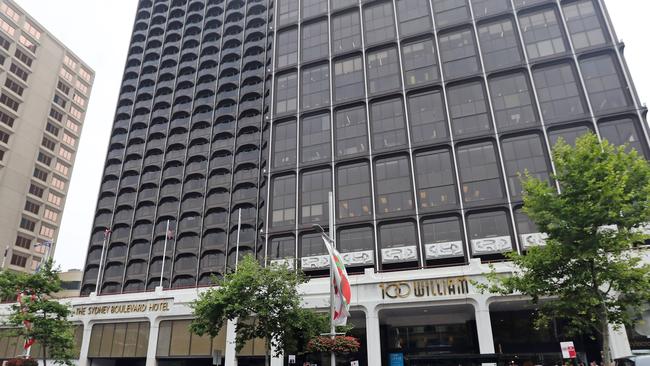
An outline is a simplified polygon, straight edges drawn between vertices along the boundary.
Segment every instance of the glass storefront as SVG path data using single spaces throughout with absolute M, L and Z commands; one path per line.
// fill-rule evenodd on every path
M 213 352 L 219 352 L 223 358 L 226 340 L 225 341 L 226 334 L 225 330 L 221 330 L 217 337 L 212 339 L 207 335 L 199 336 L 190 332 L 189 328 L 191 321 L 190 319 L 183 320 L 170 320 L 162 321 L 159 326 L 156 354 L 159 366 L 212 365 Z

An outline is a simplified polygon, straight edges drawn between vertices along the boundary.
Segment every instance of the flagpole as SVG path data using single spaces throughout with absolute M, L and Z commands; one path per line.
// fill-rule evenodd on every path
M 162 262 L 160 278 L 160 282 L 159 286 L 162 287 L 163 285 L 163 279 L 164 269 L 166 254 L 166 250 L 168 242 L 170 231 L 169 233 L 170 227 L 170 221 L 168 218 L 166 225 L 165 238 L 163 252 Z
M 102 245 L 102 249 L 100 257 L 96 286 L 95 292 L 98 296 L 99 295 L 101 290 L 100 283 L 101 276 L 102 270 L 102 265 L 103 265 L 105 249 L 109 235 L 110 235 L 111 231 L 109 228 L 106 228 L 104 237 Z
M 334 277 L 334 261 L 331 254 L 330 257 L 330 276 L 329 280 L 330 284 L 330 334 L 332 339 L 335 339 L 336 333 L 336 328 L 334 324 Z M 336 248 L 335 235 L 335 224 L 333 208 L 333 193 L 331 190 L 328 194 L 329 222 L 329 236 L 331 241 L 334 248 Z M 336 366 L 336 357 L 334 352 L 331 352 L 330 363 L 331 366 Z
M 238 267 L 239 249 L 240 239 L 241 219 L 241 208 L 239 208 L 238 211 L 238 222 L 237 229 L 236 248 L 235 268 L 235 272 L 236 272 Z

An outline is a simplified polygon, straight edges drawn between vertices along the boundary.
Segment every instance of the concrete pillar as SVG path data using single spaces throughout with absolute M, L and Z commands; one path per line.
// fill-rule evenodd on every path
M 366 331 L 367 353 L 368 365 L 373 366 L 382 366 L 382 355 L 380 335 L 380 331 L 378 313 L 377 309 L 373 306 L 372 308 L 368 308 L 366 315 Z
M 88 355 L 90 340 L 91 336 L 92 326 L 89 322 L 84 322 L 83 325 L 82 339 L 80 352 L 80 356 L 78 362 L 78 366 L 89 366 L 90 363 L 88 359 Z
M 485 301 L 486 299 L 479 297 L 474 305 L 475 311 L 475 319 L 477 328 L 477 332 L 479 344 L 479 350 L 481 354 L 494 354 L 495 352 L 491 322 L 489 310 L 489 304 Z
M 227 323 L 227 328 L 225 349 L 224 353 L 225 361 L 225 366 L 237 366 L 236 347 L 236 321 L 230 321 L 230 319 Z
M 632 356 L 632 352 L 630 346 L 626 331 L 624 326 L 621 326 L 616 330 L 610 323 L 609 328 L 610 335 L 609 336 L 610 344 L 610 348 L 612 355 L 612 359 L 617 359 Z
M 150 329 L 148 343 L 147 353 L 146 366 L 157 366 L 156 354 L 157 348 L 158 332 L 159 330 L 160 320 L 155 318 L 149 318 L 150 325 Z

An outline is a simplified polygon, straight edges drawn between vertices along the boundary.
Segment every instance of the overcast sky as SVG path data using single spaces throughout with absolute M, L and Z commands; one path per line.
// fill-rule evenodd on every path
M 64 269 L 81 268 L 84 263 L 108 141 L 137 2 L 136 0 L 16 0 L 24 9 L 95 70 L 96 76 L 77 156 L 54 259 Z M 618 36 L 626 45 L 625 55 L 642 102 L 647 102 L 650 97 L 650 69 L 646 66 L 650 59 L 648 40 L 650 29 L 647 16 L 650 12 L 650 1 L 636 0 L 605 0 Z

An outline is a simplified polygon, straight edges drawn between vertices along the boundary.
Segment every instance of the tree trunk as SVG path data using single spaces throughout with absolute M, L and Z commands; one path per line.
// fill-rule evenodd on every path
M 43 351 L 43 362 L 44 366 L 47 366 L 47 346 L 44 342 L 42 345 Z
M 265 364 L 266 366 L 270 366 L 270 341 L 267 337 L 266 341 L 265 354 Z
M 601 325 L 601 335 L 602 333 L 601 345 L 603 362 L 604 366 L 612 366 L 612 360 L 610 347 L 609 332 L 609 325 L 606 319 Z M 605 315 L 605 320 L 607 317 Z

